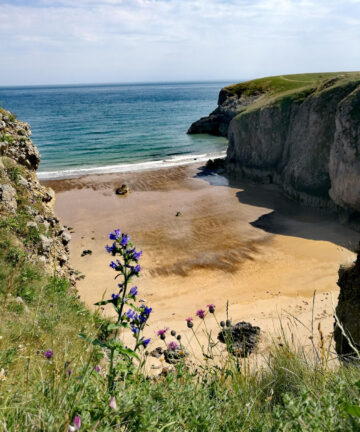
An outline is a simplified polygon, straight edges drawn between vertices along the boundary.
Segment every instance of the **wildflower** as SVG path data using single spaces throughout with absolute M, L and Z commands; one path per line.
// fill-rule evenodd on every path
M 213 304 L 208 304 L 207 307 L 209 311 L 209 312 L 213 314 L 215 311 L 216 306 Z
M 142 254 L 142 251 L 138 251 L 137 253 L 134 249 L 133 257 L 137 262 L 138 260 Z
M 192 328 L 193 326 L 193 318 L 189 317 L 184 320 L 187 322 L 187 326 L 188 328 Z
M 169 329 L 167 328 L 163 328 L 165 329 L 158 330 L 157 335 L 163 340 L 165 340 L 167 330 Z
M 130 239 L 130 236 L 125 234 L 122 234 L 121 243 L 122 246 L 126 247 Z
M 149 338 L 147 339 L 142 339 L 142 344 L 144 348 L 146 348 L 148 344 L 149 344 L 151 339 Z
M 115 231 L 109 234 L 109 239 L 114 240 L 118 240 L 116 239 L 120 238 L 121 233 L 119 229 L 116 229 Z
M 50 349 L 46 351 L 45 350 L 44 355 L 45 357 L 50 360 L 53 356 L 53 351 Z
M 113 300 L 119 299 L 119 294 L 112 294 L 111 296 Z
M 117 265 L 114 261 L 111 261 L 110 266 L 111 268 L 116 269 L 117 269 L 118 266 Z
M 73 426 L 69 426 L 68 431 L 68 432 L 72 432 L 80 430 L 81 424 L 81 420 L 80 416 L 75 416 L 73 420 Z
M 136 314 L 133 310 L 129 309 L 126 313 L 127 314 L 125 314 L 128 319 L 136 320 L 137 318 Z
M 106 245 L 105 248 L 108 253 L 110 253 L 115 254 L 116 252 L 116 244 L 115 242 L 111 245 L 113 246 L 110 246 Z
M 148 307 L 144 305 L 143 305 L 140 307 L 144 310 L 141 313 L 148 317 L 152 311 L 152 308 Z
M 136 297 L 138 293 L 138 290 L 136 286 L 132 287 L 129 292 L 129 293 L 132 297 Z
M 67 375 L 70 377 L 72 373 L 72 369 L 70 367 L 67 371 Z
M 93 369 L 97 372 L 100 373 L 101 369 L 100 366 L 96 365 L 96 367 L 95 365 Z
M 171 351 L 177 351 L 175 350 L 179 347 L 177 343 L 175 342 L 170 342 L 168 345 L 168 349 Z
M 139 333 L 139 328 L 134 326 L 131 326 L 131 330 L 134 334 L 135 335 Z
M 111 409 L 116 410 L 117 408 L 116 400 L 114 396 L 113 395 L 110 399 L 109 406 Z
M 205 317 L 205 311 L 201 309 L 197 311 L 196 314 L 200 319 L 204 319 Z

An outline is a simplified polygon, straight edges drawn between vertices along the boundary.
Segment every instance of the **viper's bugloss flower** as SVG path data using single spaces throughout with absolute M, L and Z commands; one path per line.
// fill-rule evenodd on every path
M 137 262 L 138 260 L 142 254 L 142 251 L 138 251 L 137 253 L 134 249 L 133 257 Z
M 151 338 L 147 338 L 149 339 L 142 339 L 142 344 L 144 348 L 146 348 L 150 342 Z
M 105 248 L 108 253 L 111 253 L 115 255 L 117 249 L 115 241 L 111 246 L 106 245 Z
M 67 375 L 70 377 L 72 373 L 72 369 L 70 367 L 67 371 Z
M 109 403 L 109 407 L 114 410 L 118 409 L 117 408 L 116 400 L 114 396 L 113 395 L 110 399 Z
M 136 313 L 131 309 L 129 309 L 126 313 L 126 317 L 130 319 L 135 319 L 136 317 Z
M 110 266 L 111 268 L 116 269 L 118 267 L 116 263 L 113 261 L 111 261 Z
M 177 343 L 172 341 L 172 343 L 171 341 L 168 345 L 168 349 L 171 351 L 174 351 L 179 347 Z
M 93 369 L 97 372 L 100 373 L 101 369 L 99 365 L 96 365 L 96 367 L 95 365 Z
M 112 294 L 111 296 L 114 304 L 117 305 L 120 295 L 118 294 Z
M 200 319 L 204 319 L 205 317 L 205 311 L 201 309 L 196 312 L 196 317 L 197 315 Z
M 53 356 L 53 352 L 50 348 L 48 351 L 47 349 L 44 353 L 44 355 L 47 359 L 51 359 Z
M 208 304 L 207 307 L 210 313 L 214 313 L 215 311 L 216 306 L 213 304 Z
M 126 247 L 127 246 L 130 239 L 130 236 L 126 234 L 122 234 L 121 241 L 122 242 L 120 242 L 122 246 Z
M 109 239 L 113 240 L 117 240 L 119 237 L 120 239 L 121 233 L 119 229 L 116 229 L 115 231 L 109 234 Z
M 139 265 L 135 265 L 137 266 L 130 266 L 131 274 L 133 275 L 137 275 L 139 274 L 141 270 L 141 266 Z
M 144 305 L 141 306 L 142 311 L 141 313 L 147 316 L 149 316 L 152 311 L 152 308 L 148 307 Z
M 129 293 L 132 297 L 136 297 L 138 293 L 138 291 L 137 286 L 135 286 L 131 288 L 129 292 Z
M 139 333 L 139 328 L 134 326 L 131 326 L 131 330 L 134 334 L 135 335 Z

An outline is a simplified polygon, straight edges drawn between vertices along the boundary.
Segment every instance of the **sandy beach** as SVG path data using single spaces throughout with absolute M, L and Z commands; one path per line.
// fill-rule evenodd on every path
M 146 334 L 156 339 L 155 331 L 165 326 L 185 334 L 189 331 L 184 320 L 209 303 L 215 303 L 218 320 L 226 317 L 226 302 L 229 301 L 229 315 L 235 323 L 243 320 L 259 326 L 265 336 L 276 336 L 280 317 L 286 326 L 291 325 L 291 331 L 297 333 L 299 340 L 308 340 L 309 332 L 291 316 L 294 315 L 307 326 L 311 323 L 313 294 L 316 289 L 314 317 L 317 326 L 319 321 L 326 337 L 330 336 L 333 325 L 333 306 L 337 301 L 337 274 L 339 266 L 353 261 L 355 256 L 351 251 L 360 239 L 360 235 L 338 223 L 333 217 L 301 206 L 283 197 L 274 185 L 257 185 L 243 182 L 233 183 L 221 175 L 204 175 L 198 164 L 174 168 L 123 174 L 97 175 L 65 180 L 42 182 L 56 191 L 55 209 L 63 224 L 73 228 L 71 247 L 71 265 L 86 276 L 76 284 L 81 297 L 90 308 L 104 295 L 108 296 L 116 290 L 115 274 L 109 267 L 110 257 L 105 251 L 108 234 L 116 228 L 129 234 L 137 248 L 143 250 L 141 277 L 136 281 L 141 297 L 154 310 Z M 114 189 L 124 183 L 129 186 L 131 193 L 123 198 L 114 194 Z M 80 256 L 84 249 L 92 249 L 92 255 Z M 215 329 L 217 323 L 209 318 L 208 326 Z M 152 347 L 159 345 L 155 340 Z

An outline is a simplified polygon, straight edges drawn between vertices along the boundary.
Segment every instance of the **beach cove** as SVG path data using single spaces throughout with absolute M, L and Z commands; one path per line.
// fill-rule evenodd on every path
M 271 339 L 279 330 L 279 318 L 296 332 L 300 340 L 307 341 L 310 333 L 292 317 L 295 316 L 307 326 L 311 323 L 313 295 L 316 290 L 314 317 L 316 325 L 320 322 L 326 337 L 330 337 L 333 327 L 333 309 L 337 302 L 338 290 L 336 283 L 339 265 L 354 262 L 355 256 L 351 251 L 360 239 L 359 234 L 339 224 L 334 217 L 303 207 L 282 196 L 275 186 L 231 181 L 224 176 L 203 172 L 200 163 L 151 171 L 86 176 L 77 178 L 42 182 L 56 191 L 55 209 L 63 224 L 74 229 L 71 244 L 71 265 L 86 276 L 77 282 L 77 288 L 86 305 L 91 308 L 103 296 L 107 297 L 117 289 L 113 271 L 109 267 L 110 258 L 105 249 L 105 244 L 109 244 L 108 233 L 117 228 L 129 234 L 136 248 L 143 250 L 141 277 L 136 281 L 140 295 L 154 310 L 145 335 L 154 338 L 152 347 L 156 346 L 156 331 L 164 327 L 187 332 L 185 318 L 195 315 L 196 310 L 212 302 L 215 306 L 218 319 L 225 319 L 227 301 L 229 301 L 229 315 L 234 322 L 247 321 L 260 327 L 263 333 Z M 130 195 L 123 197 L 115 195 L 114 190 L 124 183 L 130 187 Z M 85 249 L 91 249 L 92 255 L 81 256 Z M 216 323 L 209 320 L 209 327 L 216 329 Z

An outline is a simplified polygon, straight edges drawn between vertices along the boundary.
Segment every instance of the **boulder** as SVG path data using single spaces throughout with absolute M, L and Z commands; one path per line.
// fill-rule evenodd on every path
M 121 195 L 122 196 L 126 195 L 130 192 L 128 186 L 126 184 L 122 184 L 121 187 L 120 187 L 115 190 L 115 194 L 117 195 Z
M 0 202 L 9 210 L 13 212 L 15 212 L 17 208 L 17 204 L 16 197 L 17 196 L 15 188 L 14 188 L 9 184 L 1 184 L 0 187 Z
M 260 328 L 256 326 L 252 326 L 251 323 L 245 322 L 238 322 L 237 324 L 231 325 L 219 332 L 218 336 L 218 340 L 222 343 L 226 344 L 228 351 L 237 356 L 246 357 L 254 351 L 258 343 L 260 336 Z
M 356 262 L 347 267 L 341 266 L 339 270 L 339 278 L 337 283 L 340 288 L 338 300 L 338 304 L 335 311 L 337 319 L 339 323 L 335 320 L 334 338 L 335 342 L 335 348 L 337 353 L 342 360 L 347 361 L 357 358 L 357 355 L 352 345 L 354 346 L 356 350 L 360 350 L 360 253 L 358 252 Z

